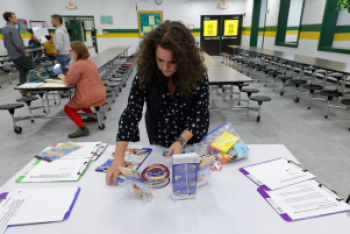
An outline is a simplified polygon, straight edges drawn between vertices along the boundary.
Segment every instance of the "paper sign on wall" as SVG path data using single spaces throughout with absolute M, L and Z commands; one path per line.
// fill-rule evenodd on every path
M 204 35 L 205 37 L 210 36 L 217 36 L 218 34 L 218 21 L 216 20 L 210 20 L 208 21 L 204 21 Z
M 238 20 L 225 20 L 224 25 L 224 36 L 237 36 L 238 30 Z

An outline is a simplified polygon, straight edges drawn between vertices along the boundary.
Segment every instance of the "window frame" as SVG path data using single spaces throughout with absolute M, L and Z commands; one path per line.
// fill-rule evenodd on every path
M 350 50 L 333 48 L 332 47 L 334 36 L 337 32 L 337 28 L 344 28 L 344 26 L 336 26 L 338 18 L 339 12 L 342 10 L 336 10 L 337 5 L 337 1 L 331 0 L 326 0 L 326 3 L 323 15 L 322 25 L 321 28 L 317 51 L 323 51 L 337 53 L 350 54 Z
M 280 2 L 278 18 L 277 30 L 276 32 L 275 45 L 278 46 L 289 47 L 294 48 L 298 48 L 300 38 L 300 34 L 302 25 L 302 21 L 304 13 L 305 4 L 306 0 L 303 0 L 302 8 L 300 18 L 298 30 L 298 35 L 297 42 L 294 44 L 290 44 L 285 42 L 285 40 L 286 34 L 288 30 L 288 25 L 287 27 L 289 12 L 290 8 L 291 0 L 281 0 Z

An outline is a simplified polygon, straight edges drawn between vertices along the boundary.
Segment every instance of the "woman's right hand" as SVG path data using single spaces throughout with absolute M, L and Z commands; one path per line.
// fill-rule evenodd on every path
M 112 164 L 107 173 L 106 177 L 106 181 L 107 185 L 111 186 L 114 185 L 116 186 L 118 184 L 117 179 L 120 174 L 119 166 L 125 167 L 125 164 L 124 159 L 120 159 L 122 160 L 114 160 Z

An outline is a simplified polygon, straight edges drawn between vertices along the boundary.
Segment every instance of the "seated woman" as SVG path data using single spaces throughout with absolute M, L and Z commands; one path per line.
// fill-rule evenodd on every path
M 65 107 L 64 110 L 68 116 L 78 127 L 76 132 L 68 135 L 69 138 L 75 138 L 89 135 L 89 131 L 83 123 L 83 121 L 80 116 L 77 112 L 81 110 L 87 113 L 93 113 L 90 107 L 100 106 L 107 103 L 106 96 L 106 90 L 103 84 L 96 65 L 90 58 L 89 60 L 90 55 L 87 48 L 83 42 L 77 41 L 70 43 L 70 56 L 76 61 L 72 63 L 66 76 L 62 74 L 58 75 L 58 78 L 62 80 L 65 85 L 76 85 L 75 94 Z M 86 118 L 84 122 L 96 121 L 94 118 Z
M 52 36 L 51 35 L 47 35 L 44 37 L 48 40 L 44 43 L 43 47 L 45 48 L 45 53 L 48 58 L 51 58 L 55 59 L 55 47 Z
M 138 71 L 131 88 L 126 108 L 120 118 L 113 163 L 112 164 L 106 177 L 106 184 L 111 185 L 117 185 L 117 178 L 120 173 L 119 166 L 125 167 L 124 154 L 129 142 L 138 142 L 140 138 L 138 125 L 141 120 L 144 104 L 147 108 L 145 118 L 147 131 L 150 144 L 155 144 L 170 148 L 166 157 L 169 157 L 173 154 L 181 154 L 184 146 L 187 142 L 190 144 L 197 143 L 207 134 L 209 123 L 208 101 L 209 97 L 209 85 L 206 69 L 203 63 L 204 59 L 196 42 L 189 29 L 181 23 L 176 21 L 166 21 L 150 32 L 140 43 L 135 56 Z

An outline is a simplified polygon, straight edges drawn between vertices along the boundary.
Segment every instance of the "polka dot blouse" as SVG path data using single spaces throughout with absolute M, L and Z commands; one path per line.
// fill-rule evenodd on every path
M 164 89 L 161 95 L 161 101 L 156 128 L 155 130 L 154 143 L 166 147 L 170 147 L 171 145 L 182 133 L 186 129 L 191 132 L 193 136 L 190 142 L 199 142 L 207 133 L 209 125 L 209 114 L 208 110 L 209 96 L 209 84 L 207 76 L 205 76 L 193 97 L 191 110 L 187 116 L 184 114 L 186 108 L 185 103 L 180 103 L 179 94 L 176 90 L 171 99 L 167 85 Z M 143 108 L 146 95 L 146 89 L 141 89 L 137 75 L 133 82 L 129 96 L 128 104 L 121 116 L 119 123 L 119 130 L 117 136 L 117 141 L 125 141 L 136 142 L 140 140 L 138 125 L 142 117 Z

